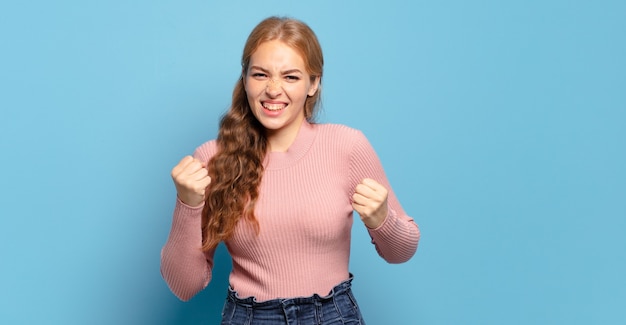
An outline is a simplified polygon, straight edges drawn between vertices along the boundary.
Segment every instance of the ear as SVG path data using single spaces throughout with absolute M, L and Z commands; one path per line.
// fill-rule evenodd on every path
M 321 80 L 320 76 L 316 76 L 314 80 L 309 88 L 309 90 L 307 94 L 309 97 L 314 96 L 320 86 L 320 80 Z

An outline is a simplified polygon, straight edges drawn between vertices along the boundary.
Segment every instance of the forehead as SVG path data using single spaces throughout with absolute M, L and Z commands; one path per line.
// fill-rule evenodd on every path
M 297 68 L 305 70 L 305 65 L 303 57 L 297 50 L 283 42 L 278 40 L 262 42 L 253 53 L 250 59 L 250 65 L 253 66 L 257 65 L 266 68 Z

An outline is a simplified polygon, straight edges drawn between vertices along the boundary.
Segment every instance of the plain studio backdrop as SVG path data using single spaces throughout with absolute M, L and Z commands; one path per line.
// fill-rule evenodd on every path
M 317 32 L 326 58 L 321 122 L 342 123 L 362 130 L 373 144 L 405 209 L 422 228 L 422 240 L 416 256 L 406 264 L 389 265 L 377 256 L 360 221 L 355 220 L 350 270 L 355 274 L 354 289 L 368 324 L 626 324 L 626 279 L 626 1 L 248 1 L 6 1 L 0 4 L 0 172 L 0 324 L 217 324 L 227 289 L 230 260 L 223 246 L 217 251 L 214 281 L 188 304 L 176 300 L 159 273 L 160 250 L 168 235 L 176 195 L 169 172 L 181 157 L 216 135 L 218 121 L 229 105 L 232 89 L 240 71 L 240 56 L 247 34 L 260 20 L 271 15 L 288 15 L 305 21 Z

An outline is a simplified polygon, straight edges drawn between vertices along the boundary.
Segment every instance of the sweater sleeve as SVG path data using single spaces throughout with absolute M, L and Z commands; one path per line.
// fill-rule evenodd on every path
M 161 274 L 172 292 L 181 300 L 188 301 L 207 286 L 212 277 L 213 260 L 215 249 L 206 252 L 202 251 L 201 213 L 204 206 L 191 207 L 176 199 L 171 229 L 167 241 L 161 251 Z M 209 155 L 206 144 L 195 151 L 194 157 L 203 161 L 208 161 Z
M 385 260 L 390 263 L 402 263 L 408 261 L 415 253 L 417 249 L 420 236 L 420 231 L 418 226 L 411 217 L 406 214 L 396 196 L 386 176 L 381 163 L 377 155 L 367 139 L 361 132 L 357 132 L 351 156 L 350 165 L 350 181 L 353 191 L 357 184 L 361 182 L 363 178 L 370 178 L 375 180 L 384 186 L 388 191 L 388 215 L 381 225 L 374 229 L 368 228 L 368 232 L 376 249 L 378 254 Z

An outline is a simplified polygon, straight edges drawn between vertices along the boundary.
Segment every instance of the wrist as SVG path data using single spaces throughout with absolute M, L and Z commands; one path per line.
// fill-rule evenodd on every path
M 189 198 L 178 195 L 178 200 L 185 205 L 190 206 L 188 207 L 196 208 L 202 206 L 204 203 L 204 201 L 200 199 L 194 198 Z

